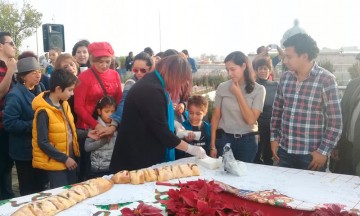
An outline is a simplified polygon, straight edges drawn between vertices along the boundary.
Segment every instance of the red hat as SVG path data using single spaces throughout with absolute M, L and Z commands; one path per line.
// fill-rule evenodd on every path
M 107 42 L 93 42 L 88 46 L 88 50 L 90 54 L 94 57 L 105 57 L 103 56 L 109 57 L 113 57 L 114 55 L 114 51 L 111 45 Z

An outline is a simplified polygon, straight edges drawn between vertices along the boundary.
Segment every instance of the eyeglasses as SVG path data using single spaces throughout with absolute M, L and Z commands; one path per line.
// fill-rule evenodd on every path
M 6 44 L 7 43 L 11 46 L 14 47 L 15 45 L 16 44 L 12 41 L 8 42 L 3 42 L 2 44 Z
M 134 68 L 131 70 L 135 73 L 139 72 L 140 71 L 141 73 L 145 73 L 148 71 L 146 69 L 142 68 L 136 69 L 138 68 Z

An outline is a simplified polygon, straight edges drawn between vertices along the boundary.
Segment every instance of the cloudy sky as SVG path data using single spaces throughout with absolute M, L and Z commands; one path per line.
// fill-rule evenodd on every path
M 253 52 L 261 45 L 273 43 L 279 44 L 284 32 L 292 26 L 294 19 L 298 19 L 301 27 L 305 29 L 318 43 L 319 47 L 338 48 L 345 46 L 360 46 L 360 30 L 359 26 L 360 16 L 359 10 L 360 6 L 360 0 L 327 1 L 323 0 L 220 0 L 103 0 L 99 1 L 79 0 L 26 0 L 43 14 L 43 23 L 49 23 L 64 24 L 65 30 L 66 52 L 70 52 L 74 44 L 81 39 L 87 39 L 91 41 L 108 41 L 113 45 L 116 55 L 125 55 L 130 51 L 138 53 L 148 46 L 152 47 L 155 53 L 170 48 L 181 50 L 187 48 L 191 56 L 199 56 L 203 53 L 224 56 L 233 51 L 238 50 L 248 53 Z M 40 56 L 43 52 L 41 26 L 38 30 L 38 44 L 35 35 L 24 42 L 21 51 L 28 49 L 36 52 L 38 47 Z M 7 0 L 21 5 L 23 0 Z

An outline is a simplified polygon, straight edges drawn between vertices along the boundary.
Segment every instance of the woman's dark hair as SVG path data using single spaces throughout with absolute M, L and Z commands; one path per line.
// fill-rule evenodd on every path
M 154 51 L 149 47 L 145 47 L 147 48 L 144 48 L 144 52 L 148 53 L 151 57 L 152 56 L 154 55 Z
M 29 57 L 34 57 L 37 61 L 38 59 L 38 57 L 34 52 L 30 51 L 26 51 L 22 52 L 18 57 L 18 60 Z
M 292 36 L 287 39 L 283 44 L 285 48 L 288 47 L 294 47 L 295 52 L 299 55 L 304 54 L 308 54 L 308 57 L 309 61 L 310 61 L 316 58 L 319 52 L 319 49 L 317 45 L 316 41 L 307 34 L 301 33 Z
M 100 109 L 102 109 L 108 106 L 114 106 L 116 109 L 117 105 L 117 104 L 115 100 L 112 96 L 103 96 L 97 103 L 94 110 L 93 115 L 93 116 L 96 120 L 98 118 L 98 114 L 97 110 Z
M 161 51 L 159 52 L 154 56 L 157 56 L 161 58 L 165 57 L 164 56 L 164 52 Z
M 55 88 L 58 86 L 60 87 L 63 92 L 66 88 L 67 88 L 78 83 L 78 78 L 71 72 L 66 69 L 61 68 L 59 69 L 55 69 L 51 74 L 50 80 L 49 82 L 50 88 L 50 92 L 55 92 Z
M 173 49 L 169 49 L 167 50 L 163 53 L 163 57 L 162 58 L 172 55 L 179 55 L 179 52 L 177 50 Z
M 255 84 L 254 76 L 251 74 L 252 72 L 251 64 L 250 64 L 247 56 L 243 53 L 239 51 L 235 51 L 226 56 L 224 63 L 231 61 L 235 64 L 241 66 L 242 66 L 245 62 L 246 66 L 244 73 L 246 86 L 245 87 L 246 93 L 250 93 L 254 90 Z
M 82 41 L 78 41 L 74 46 L 72 50 L 72 56 L 75 56 L 78 48 L 81 47 L 88 47 L 90 43 L 88 40 L 80 40 Z
M 141 60 L 145 61 L 147 66 L 150 68 L 152 68 L 152 67 L 154 63 L 152 57 L 147 53 L 143 51 L 144 52 L 141 52 L 135 56 L 133 61 L 135 62 L 137 60 Z

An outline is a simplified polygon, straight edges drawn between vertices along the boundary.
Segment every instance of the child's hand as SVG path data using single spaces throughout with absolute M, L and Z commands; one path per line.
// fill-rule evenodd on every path
M 77 168 L 77 163 L 70 157 L 69 156 L 65 163 L 66 167 L 70 170 L 73 170 Z
M 180 104 L 176 104 L 176 107 L 174 103 L 174 108 L 177 115 L 181 115 L 185 110 L 185 107 L 183 103 L 178 103 Z
M 95 140 L 99 140 L 100 139 L 100 135 L 99 137 L 97 130 L 91 130 L 89 131 L 87 136 L 90 138 L 94 139 Z
M 186 141 L 188 142 L 192 142 L 195 138 L 195 133 L 191 131 L 190 131 L 186 137 L 185 138 Z

